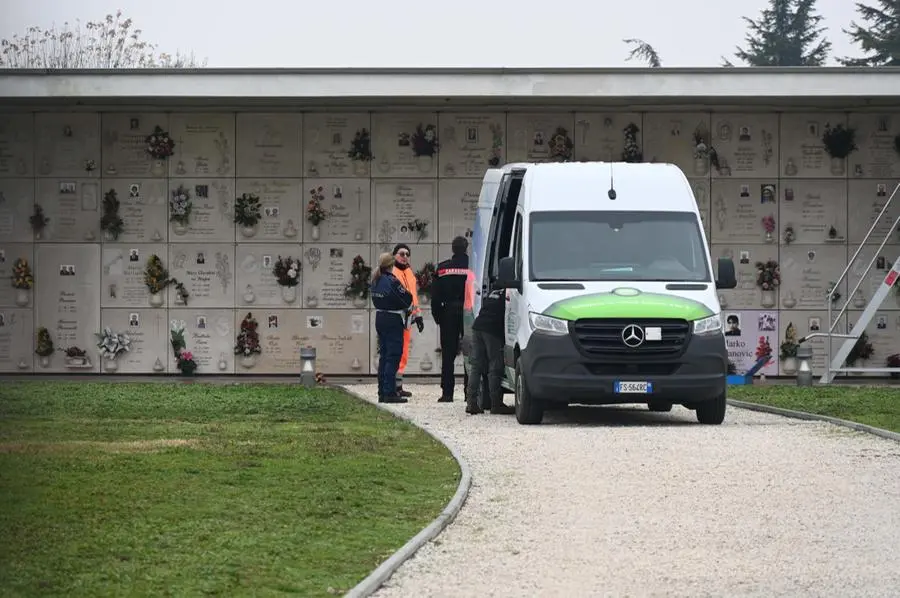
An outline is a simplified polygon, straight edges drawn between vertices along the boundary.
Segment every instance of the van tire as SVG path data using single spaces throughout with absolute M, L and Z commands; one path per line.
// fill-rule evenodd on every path
M 696 416 L 699 423 L 706 425 L 720 425 L 724 420 L 727 404 L 725 392 L 714 399 L 700 403 L 696 405 Z
M 521 362 L 517 358 L 515 373 L 515 414 L 518 423 L 524 425 L 532 425 L 541 423 L 544 415 L 544 403 L 532 395 L 528 389 L 524 374 L 521 367 Z
M 673 403 L 663 402 L 649 402 L 648 405 L 648 409 L 652 412 L 670 412 L 673 407 Z

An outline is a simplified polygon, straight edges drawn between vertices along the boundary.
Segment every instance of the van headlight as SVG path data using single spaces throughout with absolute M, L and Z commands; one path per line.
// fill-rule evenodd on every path
M 555 335 L 564 335 L 568 334 L 568 321 L 532 312 L 529 312 L 529 318 L 530 324 L 533 331 L 538 331 Z
M 722 333 L 723 329 L 721 319 L 719 315 L 716 315 L 693 321 L 693 333 L 696 335 L 709 335 L 718 333 Z

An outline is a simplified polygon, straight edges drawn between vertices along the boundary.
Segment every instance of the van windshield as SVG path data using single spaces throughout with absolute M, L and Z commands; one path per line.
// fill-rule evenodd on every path
M 684 212 L 588 211 L 565 211 L 561 212 L 532 212 L 530 216 L 530 281 L 675 281 L 712 282 L 697 215 Z

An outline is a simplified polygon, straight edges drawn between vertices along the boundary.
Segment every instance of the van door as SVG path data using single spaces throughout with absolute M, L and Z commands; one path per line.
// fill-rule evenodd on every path
M 523 316 L 522 312 L 523 298 L 517 289 L 506 289 L 504 361 L 506 377 L 510 384 L 515 378 L 515 347 L 517 342 L 519 326 Z M 520 209 L 516 211 L 511 256 L 515 259 L 517 279 L 522 280 L 523 248 L 523 211 Z

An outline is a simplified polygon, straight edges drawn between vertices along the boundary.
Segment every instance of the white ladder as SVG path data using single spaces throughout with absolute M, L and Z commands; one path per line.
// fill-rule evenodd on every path
M 855 295 L 871 270 L 882 250 L 900 225 L 900 215 L 896 218 L 853 290 L 849 293 L 846 301 L 836 317 L 832 317 L 832 299 L 842 281 L 846 278 L 851 268 L 880 221 L 887 211 L 900 190 L 899 183 L 888 199 L 841 275 L 826 296 L 828 316 L 828 331 L 824 333 L 815 333 L 806 336 L 801 342 L 814 337 L 825 337 L 826 349 L 826 370 L 820 379 L 820 384 L 830 384 L 838 373 L 899 373 L 900 368 L 879 367 L 873 368 L 843 367 L 848 356 L 887 297 L 894 291 L 893 287 L 900 276 L 900 256 L 893 260 L 890 271 L 886 275 L 864 309 L 858 321 L 847 334 L 836 333 L 835 330 Z M 832 356 L 832 342 L 833 338 L 843 338 L 844 342 L 836 353 Z

